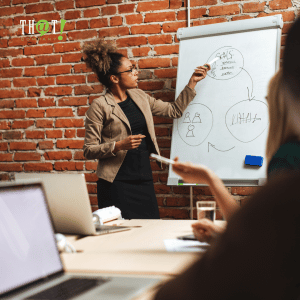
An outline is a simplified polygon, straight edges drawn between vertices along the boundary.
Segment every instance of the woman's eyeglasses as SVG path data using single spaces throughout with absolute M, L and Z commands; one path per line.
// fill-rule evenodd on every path
M 133 67 L 125 71 L 119 72 L 116 74 L 129 73 L 133 73 L 134 70 L 137 71 L 137 68 L 135 66 L 131 66 Z

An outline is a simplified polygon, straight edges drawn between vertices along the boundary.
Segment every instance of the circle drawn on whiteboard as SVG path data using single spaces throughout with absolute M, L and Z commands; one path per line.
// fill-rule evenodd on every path
M 220 58 L 211 65 L 211 70 L 206 74 L 210 77 L 217 80 L 227 80 L 232 78 L 238 75 L 242 71 L 244 64 L 244 60 L 243 56 L 240 51 L 230 46 L 226 46 L 221 48 L 217 50 L 211 55 L 207 61 L 207 64 L 215 58 Z
M 267 104 L 262 101 L 258 100 L 243 100 L 230 107 L 225 116 L 225 121 L 227 128 L 234 138 L 241 142 L 246 143 L 253 141 L 257 138 L 265 131 L 268 126 L 268 108 Z
M 177 126 L 180 138 L 187 144 L 191 146 L 197 146 L 203 143 L 208 136 L 212 128 L 213 124 L 213 117 L 212 112 L 206 105 L 195 103 L 188 106 L 184 112 L 182 117 L 178 119 Z

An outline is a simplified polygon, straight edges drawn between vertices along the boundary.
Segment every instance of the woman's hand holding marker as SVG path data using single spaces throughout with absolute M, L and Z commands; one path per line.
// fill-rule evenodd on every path
M 210 69 L 210 66 L 208 65 L 204 66 L 200 66 L 196 68 L 189 81 L 188 86 L 192 89 L 194 89 L 197 83 L 206 77 L 207 73 Z

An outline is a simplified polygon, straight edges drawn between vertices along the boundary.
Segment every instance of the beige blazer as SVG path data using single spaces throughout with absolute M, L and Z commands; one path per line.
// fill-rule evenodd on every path
M 127 150 L 123 150 L 113 153 L 115 142 L 122 140 L 132 134 L 130 124 L 122 110 L 116 102 L 112 93 L 108 91 L 105 94 L 94 100 L 86 113 L 85 127 L 86 131 L 83 149 L 85 158 L 90 159 L 98 159 L 98 164 L 96 173 L 98 177 L 108 181 L 113 182 L 126 155 Z M 129 89 L 127 93 L 137 105 L 145 117 L 148 130 L 152 143 L 152 150 L 158 154 L 160 153 L 155 134 L 153 116 L 159 116 L 173 118 L 178 118 L 182 116 L 183 112 L 196 95 L 196 91 L 186 86 L 177 98 L 175 102 L 171 103 L 155 99 L 139 89 Z

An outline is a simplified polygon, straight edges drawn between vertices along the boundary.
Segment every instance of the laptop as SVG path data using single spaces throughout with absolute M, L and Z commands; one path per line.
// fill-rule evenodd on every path
M 159 282 L 159 278 L 133 277 L 103 277 L 97 274 L 92 276 L 68 274 L 64 273 L 63 267 L 58 250 L 47 204 L 42 182 L 36 180 L 25 182 L 0 183 L 0 239 L 1 243 L 0 252 L 0 298 L 17 300 L 22 299 L 30 300 L 41 299 L 72 299 L 79 300 L 83 299 L 120 300 L 131 299 Z
M 90 202 L 85 179 L 84 174 L 68 174 L 46 173 L 15 173 L 15 180 L 34 179 L 40 179 L 43 181 L 48 203 L 56 232 L 68 234 L 87 235 L 97 235 L 126 230 L 131 228 L 124 226 L 114 226 L 94 224 Z

